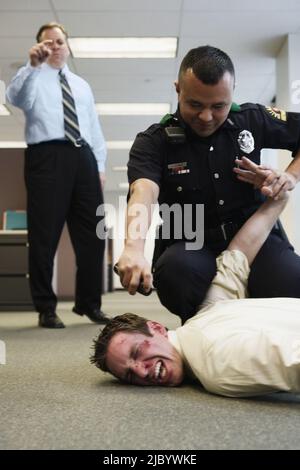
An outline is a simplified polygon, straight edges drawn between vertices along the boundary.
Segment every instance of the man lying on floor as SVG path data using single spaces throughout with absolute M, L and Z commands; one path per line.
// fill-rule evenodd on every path
M 199 380 L 203 387 L 211 393 L 232 397 L 240 397 L 258 395 L 279 391 L 300 392 L 300 299 L 285 298 L 247 299 L 247 281 L 251 264 L 287 202 L 286 192 L 278 200 L 269 198 L 244 225 L 232 240 L 227 250 L 220 255 L 217 261 L 217 272 L 200 312 L 174 331 L 167 331 L 162 324 L 131 314 L 127 314 L 115 317 L 103 330 L 95 342 L 95 351 L 91 361 L 103 371 L 108 371 L 121 380 L 130 384 L 175 386 L 180 384 L 186 376 Z M 254 172 L 258 171 L 256 165 L 244 159 L 244 165 Z

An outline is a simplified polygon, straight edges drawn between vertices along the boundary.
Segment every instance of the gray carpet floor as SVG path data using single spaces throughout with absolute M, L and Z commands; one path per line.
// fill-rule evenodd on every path
M 87 320 L 71 313 L 72 303 L 59 303 L 58 312 L 68 328 L 61 330 L 52 330 L 37 328 L 37 315 L 32 312 L 0 312 L 0 339 L 6 343 L 6 365 L 0 365 L 0 449 L 136 449 L 188 449 L 300 449 L 300 396 L 281 393 L 254 399 L 231 399 L 214 396 L 207 393 L 199 386 L 187 384 L 177 388 L 139 387 L 122 385 L 108 374 L 103 373 L 89 363 L 90 346 L 100 327 Z M 134 298 L 123 292 L 104 295 L 103 310 L 112 316 L 129 311 L 160 321 L 170 328 L 179 327 L 179 320 L 159 305 L 155 292 L 148 299 L 137 294 Z

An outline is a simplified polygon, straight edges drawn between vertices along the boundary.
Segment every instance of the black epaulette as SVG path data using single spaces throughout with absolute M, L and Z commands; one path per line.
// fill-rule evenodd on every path
M 241 112 L 249 110 L 258 110 L 259 108 L 259 107 L 256 103 L 252 103 L 248 102 L 240 105 L 236 105 L 239 107 L 239 111 Z
M 154 134 L 162 129 L 160 123 L 156 123 L 154 124 L 153 124 L 144 131 L 139 133 L 138 135 L 149 134 Z
M 179 125 L 179 121 L 177 117 L 172 114 L 167 114 L 160 120 L 160 125 L 164 127 L 166 138 L 167 136 L 167 141 L 172 144 L 181 144 L 185 143 L 186 139 L 185 130 Z

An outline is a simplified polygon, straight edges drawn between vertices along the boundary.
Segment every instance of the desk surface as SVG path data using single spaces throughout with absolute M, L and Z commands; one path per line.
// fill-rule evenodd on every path
M 0 235 L 23 235 L 21 234 L 27 235 L 27 230 L 0 230 Z

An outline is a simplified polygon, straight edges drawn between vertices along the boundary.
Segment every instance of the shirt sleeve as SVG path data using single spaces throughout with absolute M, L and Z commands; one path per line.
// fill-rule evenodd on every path
M 107 150 L 105 141 L 99 120 L 96 110 L 95 105 L 93 94 L 89 86 L 90 92 L 90 109 L 91 129 L 92 149 L 94 154 L 97 161 L 98 168 L 99 172 L 105 172 L 105 163 L 107 155 Z
M 291 151 L 294 157 L 300 146 L 300 113 L 291 112 L 287 112 L 274 107 L 269 107 L 258 105 L 263 126 L 263 148 L 285 149 Z
M 29 62 L 27 65 L 21 68 L 13 78 L 7 88 L 6 95 L 8 102 L 15 106 L 20 108 L 25 111 L 31 109 L 33 105 L 36 96 L 37 90 L 37 81 L 42 67 L 32 67 Z
M 158 132 L 152 133 L 144 132 L 138 134 L 130 151 L 128 166 L 128 180 L 130 185 L 136 180 L 142 178 L 150 179 L 160 186 L 161 184 L 163 173 L 163 143 Z
M 247 258 L 240 250 L 224 250 L 216 260 L 217 266 L 217 272 L 207 293 L 205 300 L 201 307 L 202 308 L 222 300 L 228 300 L 239 299 L 247 297 L 247 290 L 248 278 L 250 270 Z

